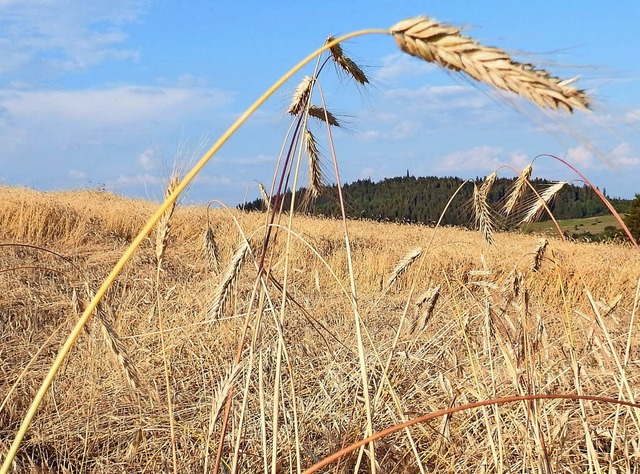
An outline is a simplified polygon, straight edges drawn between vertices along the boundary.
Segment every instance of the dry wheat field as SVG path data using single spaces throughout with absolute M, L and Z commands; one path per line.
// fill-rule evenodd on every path
M 526 221 L 545 211 L 562 182 L 539 192 L 528 189 L 531 167 L 524 169 L 500 211 L 489 207 L 486 198 L 496 174 L 475 188 L 472 206 L 478 230 L 311 218 L 280 204 L 277 191 L 297 187 L 301 161 L 308 167 L 307 200 L 323 187 L 315 136 L 307 125 L 309 116 L 330 128 L 340 126 L 326 106 L 310 102 L 324 62 L 296 88 L 288 112 L 292 115 L 291 153 L 281 159 L 270 190 L 261 185 L 266 211 L 247 213 L 219 206 L 182 206 L 178 196 L 198 170 L 168 179 L 164 204 L 124 198 L 102 191 L 41 192 L 0 186 L 0 450 L 4 472 L 46 473 L 267 472 L 275 473 L 580 472 L 640 472 L 639 338 L 636 320 L 640 304 L 640 252 L 630 244 L 584 244 L 497 231 L 498 216 Z M 398 23 L 388 31 L 403 51 L 502 90 L 515 92 L 541 107 L 568 112 L 589 107 L 586 93 L 540 69 L 514 62 L 500 49 L 484 47 L 450 27 L 422 17 Z M 361 86 L 368 82 L 365 74 L 330 37 L 326 56 Z M 201 162 L 216 152 L 217 143 Z

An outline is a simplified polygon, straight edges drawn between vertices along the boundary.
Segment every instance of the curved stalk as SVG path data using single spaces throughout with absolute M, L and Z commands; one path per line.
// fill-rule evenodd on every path
M 304 66 L 323 52 L 342 41 L 355 37 L 367 34 L 390 34 L 389 29 L 366 29 L 350 33 L 325 44 L 304 59 L 285 74 L 249 107 L 213 145 L 185 176 L 183 180 L 179 183 L 172 194 L 168 196 L 138 234 L 120 258 L 96 293 L 64 343 L 23 419 L 0 470 L 0 474 L 8 473 L 22 441 L 44 397 L 67 355 L 98 304 L 129 260 L 160 218 L 173 204 L 181 193 L 211 158 L 222 146 L 267 99 L 293 75 Z

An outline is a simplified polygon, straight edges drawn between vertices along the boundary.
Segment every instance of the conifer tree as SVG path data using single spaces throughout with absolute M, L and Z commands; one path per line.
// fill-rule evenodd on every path
M 640 241 L 640 194 L 636 194 L 635 197 L 625 215 L 624 220 L 631 233 L 636 240 L 636 241 Z

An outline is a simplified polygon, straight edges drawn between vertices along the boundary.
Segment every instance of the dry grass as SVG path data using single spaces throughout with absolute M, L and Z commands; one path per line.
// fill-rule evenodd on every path
M 635 292 L 640 276 L 640 259 L 628 246 L 572 244 L 550 239 L 536 272 L 531 267 L 532 250 L 539 247 L 534 237 L 496 233 L 493 247 L 484 246 L 480 234 L 457 229 L 440 229 L 428 247 L 434 228 L 350 221 L 351 248 L 363 327 L 372 339 L 364 345 L 372 390 L 381 394 L 372 401 L 374 429 L 381 429 L 411 416 L 472 401 L 520 393 L 581 393 L 632 399 L 640 374 L 637 331 L 631 325 L 638 303 Z M 241 439 L 238 462 L 246 473 L 263 470 L 263 439 L 271 451 L 271 417 L 279 340 L 283 342 L 290 368 L 281 374 L 283 387 L 295 387 L 302 467 L 361 437 L 366 417 L 359 406 L 361 386 L 349 300 L 343 294 L 349 278 L 340 221 L 294 217 L 293 227 L 314 249 L 295 239 L 289 251 L 288 295 L 300 305 L 288 304 L 284 321 L 276 324 L 271 311 L 281 312 L 277 297 L 249 327 L 253 356 L 246 351 L 240 368 L 230 363 L 249 308 L 255 274 L 238 266 L 237 231 L 230 216 L 221 211 L 211 211 L 210 222 L 217 230 L 221 259 L 231 277 L 212 278 L 207 257 L 201 252 L 202 232 L 207 222 L 205 208 L 176 209 L 172 218 L 171 243 L 164 251 L 162 279 L 157 283 L 163 299 L 164 332 L 175 422 L 177 468 L 181 472 L 201 472 L 206 452 L 215 453 L 222 404 L 234 385 L 229 440 Z M 154 314 L 156 259 L 155 242 L 147 241 L 103 303 L 113 310 L 112 323 L 149 391 L 133 404 L 130 389 L 118 370 L 105 370 L 111 359 L 95 333 L 84 333 L 25 440 L 17 461 L 21 473 L 46 467 L 54 472 L 158 472 L 171 465 L 170 418 L 167 410 L 162 353 Z M 546 401 L 463 413 L 409 430 L 418 458 L 405 432 L 375 443 L 379 472 L 420 472 L 449 472 L 517 470 L 534 472 L 543 458 L 542 439 L 553 472 L 576 472 L 597 461 L 602 471 L 610 464 L 620 472 L 633 472 L 640 459 L 637 416 L 634 410 L 598 404 Z M 5 447 L 71 322 L 71 290 L 85 278 L 66 262 L 36 250 L 1 247 L 2 270 L 24 266 L 39 267 L 0 273 L 4 296 L 0 301 L 2 398 L 37 350 L 43 347 L 0 412 L 0 441 Z M 0 227 L 4 241 L 30 240 L 62 253 L 85 272 L 91 284 L 101 279 L 127 241 L 119 236 L 130 234 L 153 205 L 92 192 L 49 194 L 3 187 L 0 191 Z M 295 467 L 293 404 L 288 388 L 281 393 L 277 472 Z M 34 237 L 33 228 L 21 226 L 27 215 L 45 224 L 54 209 L 66 209 L 75 224 L 52 240 L 50 231 Z M 412 248 L 423 247 L 425 264 L 405 267 L 403 283 L 386 292 L 384 279 Z M 231 280 L 232 287 L 218 321 L 207 320 L 215 290 Z M 235 214 L 248 236 L 264 224 L 264 214 Z M 274 245 L 272 276 L 282 281 L 284 244 Z M 412 300 L 417 313 L 405 332 L 400 325 Z M 343 459 L 339 472 L 349 472 L 358 459 L 356 455 Z M 230 464 L 234 451 L 231 445 L 223 453 L 223 461 Z M 244 397 L 246 415 L 241 429 L 238 423 Z M 269 294 L 279 295 L 278 287 L 268 285 Z
M 487 198 L 496 177 L 494 172 L 474 193 L 474 207 L 480 232 L 389 224 L 311 219 L 296 215 L 293 196 L 289 213 L 277 212 L 249 214 L 195 207 L 182 209 L 166 201 L 157 213 L 156 238 L 144 240 L 100 304 L 111 313 L 100 321 L 109 347 L 132 387 L 104 367 L 111 363 L 92 331 L 81 335 L 45 398 L 14 463 L 18 472 L 168 472 L 287 472 L 296 472 L 374 432 L 441 408 L 509 396 L 570 393 L 609 397 L 635 402 L 640 374 L 637 332 L 634 325 L 640 298 L 640 257 L 626 245 L 590 246 L 551 240 L 537 247 L 534 238 L 499 232 Z M 0 245 L 0 285 L 6 289 L 0 301 L 0 449 L 5 452 L 57 350 L 76 317 L 78 287 L 100 282 L 153 209 L 152 204 L 91 192 L 49 194 L 0 187 L 0 240 L 31 245 Z M 640 410 L 584 400 L 547 399 L 468 410 L 401 430 L 339 459 L 332 472 L 636 472 L 640 463 Z M 533 66 L 517 63 L 499 49 L 484 47 L 455 29 L 424 17 L 401 22 L 389 30 L 404 51 L 504 90 L 516 92 L 542 107 L 569 110 L 589 107 L 585 93 Z M 308 150 L 311 186 L 321 186 L 316 141 L 307 128 L 308 115 L 325 120 L 327 130 L 339 123 L 327 109 L 318 78 L 324 64 L 319 60 L 314 77 L 304 76 L 287 111 L 294 116 L 288 154 L 280 160 L 272 183 L 280 182 L 273 199 L 288 186 L 297 190 L 302 150 Z M 361 86 L 369 80 L 337 44 L 327 57 Z M 523 206 L 526 219 L 543 211 L 563 183 L 557 183 Z M 531 172 L 525 168 L 503 211 L 510 216 L 525 194 Z M 241 122 L 240 118 L 187 175 L 192 177 Z M 170 181 L 166 194 L 176 196 L 187 182 Z M 315 85 L 322 99 L 322 108 L 310 105 Z M 340 191 L 338 168 L 330 130 L 329 144 Z

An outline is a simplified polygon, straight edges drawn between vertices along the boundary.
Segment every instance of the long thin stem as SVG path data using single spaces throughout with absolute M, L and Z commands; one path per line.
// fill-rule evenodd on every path
M 606 206 L 621 226 L 635 248 L 640 252 L 640 246 L 629 230 L 624 221 L 609 201 L 596 186 L 595 186 L 577 169 L 565 160 L 554 155 L 548 154 L 542 154 L 537 157 L 550 157 L 562 163 L 568 167 L 579 176 L 584 182 L 588 184 Z
M 631 402 L 605 397 L 584 395 L 566 394 L 539 394 L 535 395 L 525 395 L 486 400 L 467 404 L 461 406 L 451 407 L 420 416 L 406 422 L 400 423 L 378 432 L 347 447 L 331 455 L 307 469 L 301 474 L 311 474 L 365 445 L 408 427 L 434 419 L 443 416 L 471 409 L 493 405 L 499 405 L 521 401 L 548 400 L 569 400 L 590 401 L 620 405 L 636 408 L 640 408 L 640 405 Z
M 23 419 L 0 470 L 0 474 L 7 474 L 18 451 L 20 445 L 35 415 L 63 362 L 98 304 L 134 253 L 153 228 L 157 222 L 210 159 L 222 146 L 269 97 L 292 76 L 309 62 L 325 51 L 345 40 L 355 37 L 368 34 L 389 34 L 389 29 L 366 29 L 350 33 L 325 44 L 304 59 L 284 75 L 250 106 L 214 144 L 185 176 L 183 180 L 177 185 L 173 193 L 165 199 L 125 251 L 102 284 L 67 338 L 40 387 Z

